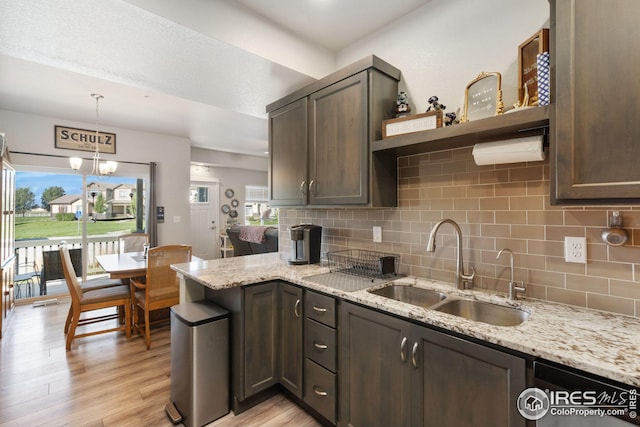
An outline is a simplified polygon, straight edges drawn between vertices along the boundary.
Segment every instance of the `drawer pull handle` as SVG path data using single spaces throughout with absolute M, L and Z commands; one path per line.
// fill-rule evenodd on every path
M 417 354 L 418 352 L 418 342 L 414 342 L 412 349 L 411 357 L 412 365 L 416 368 L 418 368 Z
M 316 395 L 324 397 L 328 395 L 328 393 L 317 386 L 313 386 L 313 390 Z
M 407 356 L 406 354 L 407 346 L 407 337 L 403 337 L 402 341 L 401 342 L 401 348 L 400 350 L 401 360 L 404 364 L 407 360 Z
M 318 343 L 319 342 L 314 341 L 313 343 L 314 347 L 318 349 L 323 350 L 327 349 L 328 347 L 327 345 Z
M 301 302 L 300 299 L 297 299 L 294 306 L 294 314 L 296 318 L 298 318 L 300 317 L 299 308 Z
M 325 308 L 317 307 L 315 304 L 313 307 L 313 310 L 319 313 L 323 313 L 327 311 L 327 309 Z

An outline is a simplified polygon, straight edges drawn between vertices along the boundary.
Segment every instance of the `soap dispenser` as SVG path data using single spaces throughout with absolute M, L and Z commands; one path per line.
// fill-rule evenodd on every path
M 619 246 L 623 245 L 627 242 L 628 238 L 628 233 L 622 227 L 622 217 L 618 211 L 613 211 L 611 217 L 609 221 L 609 228 L 604 230 L 601 235 L 604 242 L 612 246 Z

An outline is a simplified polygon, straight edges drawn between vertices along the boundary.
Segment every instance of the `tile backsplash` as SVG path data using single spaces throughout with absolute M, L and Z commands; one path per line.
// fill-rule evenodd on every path
M 369 249 L 400 254 L 402 273 L 450 282 L 454 281 L 456 246 L 453 228 L 445 223 L 438 232 L 435 254 L 425 250 L 431 227 L 442 218 L 451 218 L 459 224 L 463 233 L 463 249 L 465 272 L 472 266 L 476 269 L 475 287 L 506 292 L 509 278 L 508 257 L 495 258 L 500 249 L 508 247 L 515 253 L 515 280 L 525 282 L 526 296 L 640 317 L 640 206 L 549 206 L 549 161 L 477 167 L 468 147 L 399 158 L 399 207 L 379 209 L 365 208 L 280 208 L 280 251 L 290 251 L 290 242 L 286 227 L 301 223 L 311 223 L 323 226 L 322 252 L 353 248 Z M 623 227 L 631 234 L 628 243 L 619 247 L 607 246 L 600 237 L 613 211 L 619 211 L 623 219 Z M 587 264 L 566 263 L 564 259 L 564 236 L 586 237 L 587 243 Z M 373 243 L 372 226 L 382 226 L 384 243 Z

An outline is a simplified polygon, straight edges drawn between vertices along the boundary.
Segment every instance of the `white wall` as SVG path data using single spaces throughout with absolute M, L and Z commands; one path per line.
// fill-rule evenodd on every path
M 239 203 L 237 210 L 239 214 L 238 218 L 238 223 L 243 224 L 245 219 L 244 211 L 245 195 L 245 186 L 249 185 L 266 186 L 268 178 L 267 172 L 254 170 L 240 169 L 236 167 L 224 167 L 207 164 L 198 163 L 191 166 L 191 181 L 209 181 L 217 179 L 219 182 L 220 196 L 219 194 L 220 205 L 229 204 L 232 199 L 228 199 L 224 194 L 226 189 L 232 189 L 235 193 L 233 198 L 237 199 Z M 228 217 L 220 212 L 220 222 L 224 228 Z
M 116 155 L 102 155 L 106 159 L 143 163 L 158 162 L 157 205 L 165 207 L 165 222 L 158 225 L 158 244 L 186 243 L 190 245 L 190 207 L 188 201 L 190 148 L 189 140 L 171 136 L 100 126 L 100 130 L 116 133 Z M 54 155 L 67 157 L 74 155 L 90 159 L 92 153 L 72 150 L 56 149 L 54 145 L 54 125 L 59 125 L 89 129 L 95 129 L 95 124 L 75 122 L 60 119 L 0 110 L 0 128 L 6 135 L 10 151 L 16 151 Z M 55 158 L 13 155 L 12 160 L 17 167 L 25 166 L 36 167 L 41 170 L 71 172 L 66 158 Z M 123 175 L 128 173 L 141 175 L 140 171 L 148 176 L 148 166 L 130 166 L 120 163 L 118 167 L 118 174 Z M 179 222 L 173 221 L 179 218 Z
M 337 67 L 341 68 L 373 53 L 403 71 L 400 90 L 406 90 L 409 95 L 413 114 L 424 112 L 428 105 L 427 99 L 434 94 L 447 106 L 446 112 L 454 111 L 463 105 L 465 86 L 481 72 L 501 72 L 505 109 L 517 101 L 518 46 L 540 29 L 549 27 L 549 0 L 448 0 L 431 2 L 387 27 L 340 51 L 337 56 Z

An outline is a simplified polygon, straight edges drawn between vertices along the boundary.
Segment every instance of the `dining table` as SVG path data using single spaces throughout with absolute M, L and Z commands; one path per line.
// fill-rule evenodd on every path
M 126 279 L 134 277 L 146 276 L 147 264 L 146 259 L 143 252 L 128 252 L 126 253 L 121 253 L 98 255 L 95 258 L 102 269 L 109 274 L 110 279 Z M 202 260 L 196 256 L 192 256 L 191 260 L 195 261 Z
M 146 259 L 143 252 L 129 252 L 127 253 L 121 253 L 98 255 L 95 257 L 97 262 L 104 271 L 109 274 L 109 277 L 113 279 L 125 279 L 133 277 L 145 276 L 147 267 Z

